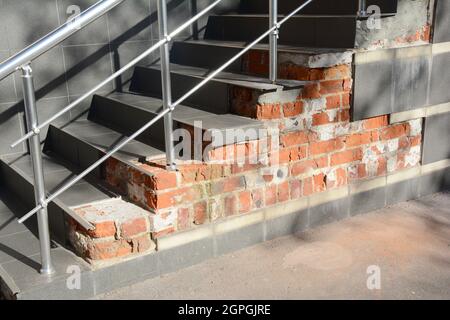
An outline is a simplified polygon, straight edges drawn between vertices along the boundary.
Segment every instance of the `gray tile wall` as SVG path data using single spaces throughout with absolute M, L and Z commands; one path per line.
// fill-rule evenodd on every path
M 435 43 L 446 42 L 450 42 L 450 0 L 435 0 L 436 2 L 435 22 L 433 42 Z
M 432 55 L 430 44 L 426 49 L 427 53 L 415 57 L 403 58 L 395 58 L 397 50 L 406 50 L 404 49 L 391 49 L 387 51 L 393 51 L 392 58 L 368 63 L 354 65 L 354 87 L 352 120 L 355 121 L 386 114 L 407 111 L 427 106 L 450 102 L 450 73 L 448 69 L 450 65 L 450 52 Z
M 106 15 L 100 18 L 39 58 L 32 63 L 34 71 L 39 118 L 41 122 L 77 98 L 85 92 L 123 66 L 158 40 L 157 5 L 157 0 L 127 0 Z M 65 22 L 76 13 L 73 6 L 78 6 L 83 11 L 99 0 L 0 0 L 0 62 L 37 40 Z M 22 86 L 19 72 L 0 82 L 0 155 L 19 153 L 26 149 L 24 145 L 14 149 L 9 149 L 9 144 L 24 132 L 24 125 L 22 99 Z M 191 16 L 192 1 L 199 10 L 211 2 L 206 0 L 168 0 L 169 27 L 170 31 Z M 106 93 L 127 87 L 132 72 L 128 72 L 119 79 L 103 88 L 99 93 Z M 79 116 L 90 105 L 90 98 L 80 106 L 59 120 L 58 124 L 66 122 Z M 141 63 L 147 64 L 156 60 L 160 54 L 156 53 Z M 179 38 L 185 39 L 191 37 L 191 30 L 187 29 Z M 45 130 L 40 139 L 45 138 Z M 199 30 L 204 21 L 199 23 Z

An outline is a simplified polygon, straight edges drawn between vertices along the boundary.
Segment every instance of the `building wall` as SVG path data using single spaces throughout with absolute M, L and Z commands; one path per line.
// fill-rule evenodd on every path
M 39 119 L 43 121 L 70 103 L 148 48 L 158 40 L 157 0 L 127 0 L 110 12 L 34 61 L 32 65 L 34 70 Z M 27 0 L 0 0 L 0 61 L 3 61 L 64 23 L 76 13 L 74 5 L 84 11 L 98 0 L 41 0 L 37 1 Z M 24 127 L 21 78 L 19 72 L 0 82 L 0 155 L 19 153 L 25 150 L 25 144 L 11 150 L 9 145 L 25 131 Z M 192 15 L 195 9 L 200 10 L 211 2 L 205 0 L 172 0 L 168 2 L 169 30 L 173 29 Z M 117 80 L 105 86 L 99 93 L 107 93 L 126 86 L 131 75 L 132 70 Z M 59 119 L 57 123 L 63 123 L 80 116 L 90 103 L 90 99 L 86 99 L 85 103 Z M 203 29 L 206 18 L 198 22 L 196 29 L 188 29 L 179 36 L 180 40 L 192 37 L 192 31 Z M 229 10 L 234 0 L 229 0 L 218 8 L 218 12 Z M 141 63 L 145 64 L 155 61 L 160 54 L 156 52 Z M 45 129 L 40 138 L 45 139 Z

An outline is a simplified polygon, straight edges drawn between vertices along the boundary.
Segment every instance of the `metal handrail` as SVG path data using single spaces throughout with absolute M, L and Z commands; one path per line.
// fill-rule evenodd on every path
M 59 111 L 51 117 L 40 124 L 35 129 L 31 130 L 11 144 L 11 148 L 14 148 L 21 143 L 35 135 L 40 134 L 41 130 L 66 113 L 74 108 L 97 91 L 106 85 L 110 82 L 123 74 L 162 46 L 170 42 L 175 37 L 219 4 L 223 0 L 216 0 L 216 1 L 178 27 L 164 38 L 160 40 L 144 52 L 123 67 L 77 99 L 66 107 Z
M 35 42 L 0 64 L 0 81 L 19 69 L 23 66 L 28 64 L 78 31 L 105 14 L 125 0 L 101 0 L 96 3 L 83 12 L 45 36 Z
M 57 191 L 45 199 L 41 201 L 41 203 L 18 220 L 21 224 L 41 209 L 46 208 L 48 204 L 83 178 L 95 169 L 132 140 L 141 134 L 155 123 L 166 115 L 172 112 L 176 107 L 201 88 L 221 72 L 247 52 L 271 33 L 279 29 L 284 23 L 314 0 L 308 0 L 270 28 L 255 40 L 248 45 L 224 64 L 209 75 L 192 89 L 189 91 L 175 102 L 161 112 L 154 118 L 129 137 L 123 140 L 88 168 L 79 175 L 68 182 Z

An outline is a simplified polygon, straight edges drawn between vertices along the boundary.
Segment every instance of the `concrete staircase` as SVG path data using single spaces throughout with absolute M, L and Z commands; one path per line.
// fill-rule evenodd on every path
M 87 116 L 62 126 L 51 125 L 44 143 L 46 185 L 49 192 L 76 173 L 86 168 L 101 157 L 109 148 L 156 116 L 162 107 L 160 69 L 158 65 L 135 67 L 129 90 L 108 95 L 94 95 Z M 202 121 L 201 130 L 254 129 L 267 129 L 269 124 L 254 117 L 239 114 L 233 106 L 233 91 L 237 89 L 249 90 L 258 102 L 258 97 L 264 96 L 265 101 L 278 102 L 283 95 L 299 96 L 305 86 L 311 85 L 312 81 L 280 80 L 275 84 L 269 83 L 264 74 L 256 74 L 248 69 L 244 56 L 177 108 L 173 115 L 174 128 L 195 128 L 197 121 Z M 243 46 L 268 28 L 268 1 L 244 0 L 237 14 L 214 15 L 209 18 L 203 40 L 175 41 L 171 51 L 171 68 L 173 95 L 176 100 L 205 77 L 213 69 L 219 66 L 240 50 Z M 60 260 L 58 270 L 64 269 L 67 259 L 78 265 L 88 274 L 89 290 L 75 293 L 62 289 L 59 297 L 73 298 L 77 295 L 85 297 L 113 288 L 114 284 L 95 290 L 96 277 L 103 277 L 118 270 L 113 267 L 106 268 L 103 273 L 93 270 L 83 262 L 73 258 L 71 253 L 63 248 L 73 249 L 67 236 L 69 228 L 67 216 L 94 233 L 97 225 L 91 225 L 84 217 L 77 214 L 77 209 L 90 204 L 117 199 L 122 202 L 152 212 L 159 209 L 135 197 L 124 183 L 116 183 L 109 178 L 107 165 L 99 168 L 52 203 L 49 208 L 52 232 L 62 254 L 70 258 Z M 331 53 L 343 53 L 356 47 L 357 27 L 357 1 L 325 1 L 318 1 L 284 26 L 280 35 L 280 54 L 298 54 L 303 57 Z M 151 162 L 164 164 L 164 123 L 160 121 L 114 156 L 112 160 L 134 172 L 138 172 L 150 180 L 145 188 L 156 188 L 156 173 L 145 170 L 145 165 Z M 0 162 L 0 175 L 3 191 L 14 195 L 25 209 L 33 207 L 34 201 L 31 169 L 29 155 L 18 157 L 3 157 Z M 61 289 L 61 281 L 46 283 L 44 287 L 40 281 L 30 284 L 20 280 L 21 275 L 10 275 L 21 286 L 13 294 L 19 297 L 36 297 L 39 286 L 48 290 Z M 121 263 L 122 267 L 134 271 L 134 275 L 125 281 L 117 281 L 118 286 L 138 280 L 141 276 L 161 273 L 133 269 L 134 259 Z M 394 16 L 397 8 L 396 1 L 373 0 L 368 3 L 381 5 L 383 16 Z M 280 15 L 284 15 L 298 5 L 298 1 L 280 1 Z M 213 147 L 218 148 L 240 142 L 234 138 Z M 261 52 L 267 52 L 267 45 L 261 44 L 254 49 Z M 0 244 L 8 243 L 9 234 L 0 238 Z M 29 269 L 23 274 L 24 280 L 33 269 Z

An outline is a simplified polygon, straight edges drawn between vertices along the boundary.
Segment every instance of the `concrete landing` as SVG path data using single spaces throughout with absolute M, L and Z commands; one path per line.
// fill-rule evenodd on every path
M 346 220 L 324 226 L 298 235 L 276 239 L 204 262 L 195 266 L 100 296 L 96 299 L 319 299 L 450 299 L 450 193 L 441 193 L 403 203 Z M 369 275 L 366 271 L 370 268 L 379 268 L 381 289 L 369 290 L 367 286 Z
M 27 212 L 17 204 L 10 201 L 2 201 L 5 199 L 11 199 L 11 197 L 2 195 L 0 201 L 0 295 L 6 296 L 6 298 L 20 298 L 25 294 L 30 297 L 39 297 L 43 299 L 57 298 L 59 294 L 57 289 L 66 285 L 67 267 L 71 266 L 76 268 L 82 272 L 89 270 L 88 264 L 74 255 L 73 253 L 53 243 L 52 244 L 52 253 L 53 261 L 56 272 L 52 277 L 43 276 L 39 274 L 40 264 L 40 250 L 35 217 L 31 218 L 26 225 L 19 224 L 17 219 Z

